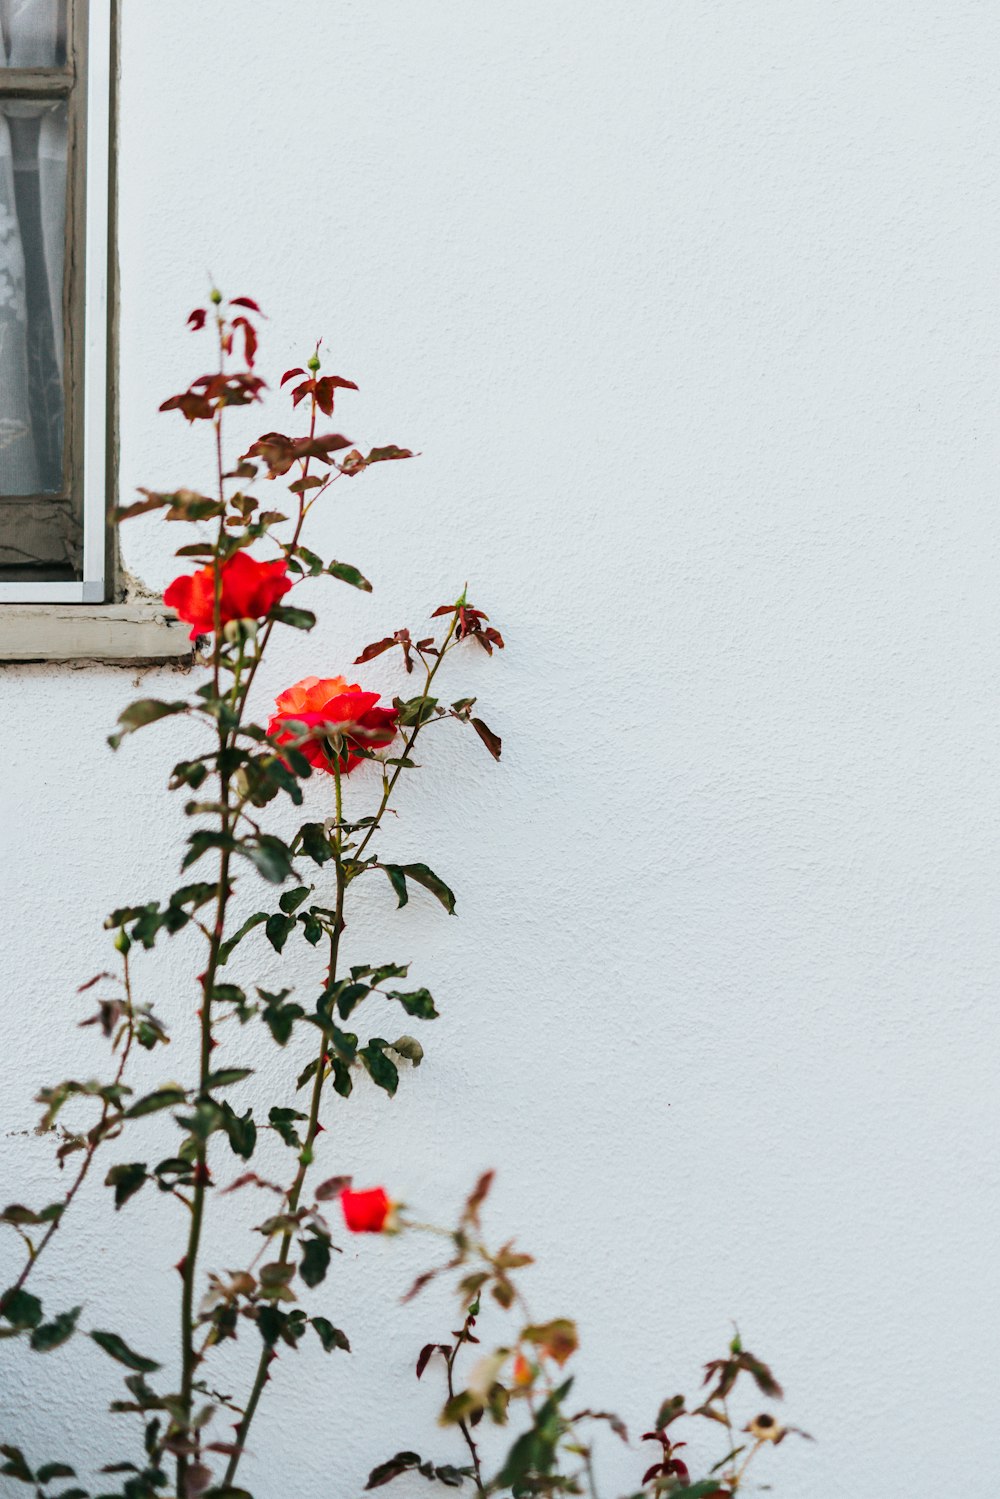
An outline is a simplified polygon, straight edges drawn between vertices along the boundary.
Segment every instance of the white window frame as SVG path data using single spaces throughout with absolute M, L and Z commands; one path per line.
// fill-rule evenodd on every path
M 107 433 L 109 365 L 108 330 L 108 273 L 111 196 L 112 0 L 89 0 L 87 23 L 86 76 L 86 144 L 84 160 L 85 226 L 83 404 L 83 579 L 76 582 L 28 582 L 0 581 L 0 604 L 103 604 L 109 593 L 107 528 L 108 522 L 108 438 Z

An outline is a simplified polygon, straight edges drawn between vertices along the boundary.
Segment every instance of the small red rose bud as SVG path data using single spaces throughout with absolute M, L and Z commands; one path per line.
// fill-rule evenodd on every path
M 351 1232 L 364 1232 L 379 1233 L 384 1231 L 393 1209 L 393 1205 L 383 1188 L 355 1191 L 345 1188 L 340 1195 L 346 1226 Z

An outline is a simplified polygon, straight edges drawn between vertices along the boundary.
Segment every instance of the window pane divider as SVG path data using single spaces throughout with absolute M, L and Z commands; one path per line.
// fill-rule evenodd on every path
M 38 68 L 0 68 L 0 98 L 64 98 L 69 96 L 75 81 L 75 72 L 71 69 Z

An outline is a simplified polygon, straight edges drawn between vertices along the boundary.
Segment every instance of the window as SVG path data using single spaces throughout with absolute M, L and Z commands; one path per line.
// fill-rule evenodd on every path
M 108 277 L 112 0 L 0 0 L 0 603 L 98 603 L 107 597 L 108 564 L 107 483 Z

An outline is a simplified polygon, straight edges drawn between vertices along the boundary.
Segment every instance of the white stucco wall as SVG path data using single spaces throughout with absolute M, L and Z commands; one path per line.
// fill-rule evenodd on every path
M 389 1185 L 429 1214 L 447 1217 L 482 1166 L 501 1168 L 490 1223 L 538 1253 L 532 1301 L 580 1318 L 585 1400 L 621 1410 L 634 1431 L 739 1327 L 787 1384 L 789 1416 L 820 1441 L 782 1448 L 766 1476 L 787 1499 L 947 1493 L 993 1467 L 998 1291 L 997 1046 L 997 293 L 1000 16 L 981 0 L 900 4 L 631 0 L 627 3 L 304 0 L 124 0 L 120 168 L 122 489 L 200 482 L 208 454 L 182 425 L 155 412 L 202 358 L 182 322 L 212 276 L 265 306 L 264 359 L 279 372 L 322 334 L 362 392 L 342 405 L 349 434 L 421 448 L 420 460 L 372 472 L 325 509 L 315 543 L 374 578 L 372 598 L 330 584 L 312 637 L 285 632 L 261 683 L 260 710 L 288 679 L 341 671 L 367 640 L 421 618 L 465 581 L 508 636 L 502 658 L 469 657 L 460 680 L 505 740 L 502 766 L 456 732 L 409 785 L 392 837 L 399 856 L 424 857 L 457 888 L 460 918 L 371 896 L 351 928 L 354 960 L 407 958 L 440 1000 L 424 1066 L 392 1101 L 362 1088 L 323 1138 L 324 1165 Z M 172 890 L 183 816 L 161 785 L 183 739 L 167 725 L 111 754 L 103 738 L 128 698 L 183 687 L 170 673 L 27 667 L 0 673 L 4 750 L 3 1196 L 47 1200 L 51 1147 L 31 1136 L 38 1085 L 102 1059 L 73 990 L 106 960 L 101 917 L 117 902 Z M 410 1370 L 417 1348 L 452 1324 L 440 1299 L 399 1310 L 394 1297 L 427 1254 L 404 1243 L 349 1243 L 321 1297 L 355 1342 L 354 1358 L 283 1357 L 243 1475 L 261 1499 L 357 1493 L 370 1464 L 400 1447 L 453 1454 Z M 114 1217 L 95 1182 L 41 1278 L 53 1306 L 84 1300 L 91 1325 L 128 1326 L 145 1352 L 172 1357 L 181 1226 L 165 1200 Z M 10 1359 L 8 1434 L 33 1452 L 125 1456 L 91 1406 L 118 1393 L 117 1369 L 82 1340 L 47 1360 Z M 146 1076 L 190 1075 L 193 947 L 180 937 L 140 966 L 140 981 L 179 1033 Z M 126 562 L 153 587 L 173 575 L 167 539 L 155 523 L 128 531 Z M 643 1459 L 605 1440 L 600 1464 L 610 1493 L 635 1488 Z M 225 1233 L 211 1232 L 208 1260 L 239 1263 Z M 238 1391 L 253 1341 L 223 1371 Z M 364 677 L 390 690 L 399 680 L 381 660 Z M 149 1159 L 171 1130 L 148 1122 Z

